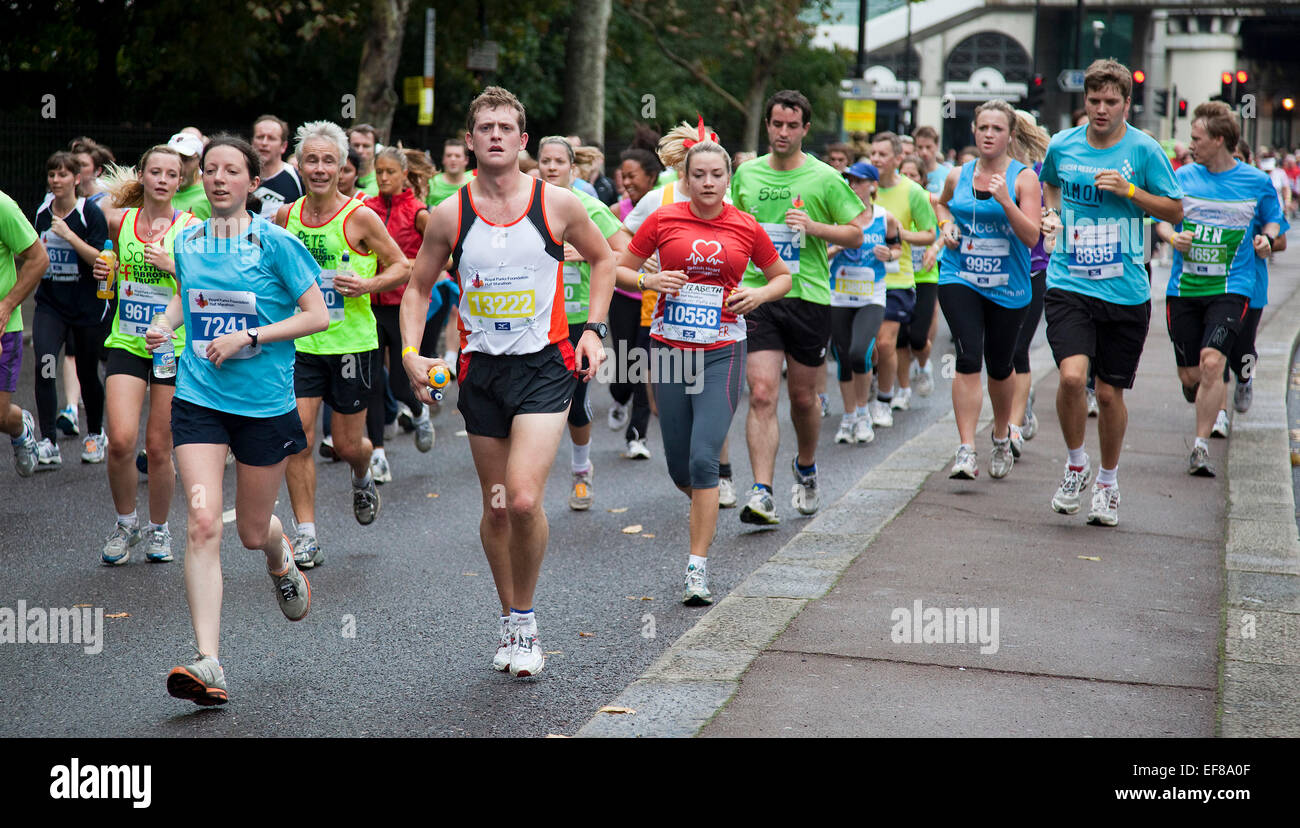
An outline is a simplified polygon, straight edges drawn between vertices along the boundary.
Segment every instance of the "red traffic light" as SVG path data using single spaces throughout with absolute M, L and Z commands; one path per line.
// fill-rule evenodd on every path
M 1141 84 L 1145 82 L 1145 73 L 1142 69 L 1138 69 L 1133 72 L 1132 78 L 1134 83 Z
M 1043 75 L 1039 74 L 1035 74 L 1032 78 L 1031 82 L 1034 87 L 1039 88 L 1043 86 L 1044 82 Z
M 1221 76 L 1221 80 L 1222 84 L 1226 85 L 1230 85 L 1233 81 L 1233 74 L 1230 72 L 1224 71 Z
M 1236 75 L 1236 80 L 1238 84 L 1245 84 L 1249 81 L 1249 76 L 1246 70 L 1237 70 Z
M 1185 99 L 1178 99 L 1178 113 L 1179 117 L 1184 117 L 1187 115 L 1188 107 L 1188 101 Z

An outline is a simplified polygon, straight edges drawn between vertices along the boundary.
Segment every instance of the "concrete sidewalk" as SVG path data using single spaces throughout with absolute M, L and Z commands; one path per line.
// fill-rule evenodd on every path
M 579 735 L 830 736 L 1145 736 L 1287 735 L 1300 734 L 1300 637 L 1293 634 L 1300 614 L 1300 566 L 1287 447 L 1285 389 L 1300 310 L 1300 253 L 1282 253 L 1274 260 L 1271 299 L 1260 330 L 1260 371 L 1252 412 L 1234 417 L 1235 438 L 1211 442 L 1214 480 L 1187 475 L 1195 412 L 1182 398 L 1164 320 L 1165 269 L 1157 270 L 1151 328 L 1135 389 L 1125 395 L 1130 419 L 1119 474 L 1122 498 L 1118 528 L 1086 526 L 1087 496 L 1077 516 L 1057 515 L 1048 505 L 1062 474 L 1065 451 L 1053 410 L 1057 375 L 1044 348 L 1034 354 L 1040 432 L 1005 481 L 988 478 L 989 434 L 986 422 L 977 439 L 982 474 L 972 483 L 946 477 L 957 438 L 951 414 L 897 451 L 729 595 L 613 703 L 637 714 L 598 714 Z M 937 642 L 928 630 L 912 641 L 933 610 L 983 613 L 983 638 L 955 627 Z M 1086 445 L 1095 471 L 1101 461 L 1095 420 L 1090 420 Z

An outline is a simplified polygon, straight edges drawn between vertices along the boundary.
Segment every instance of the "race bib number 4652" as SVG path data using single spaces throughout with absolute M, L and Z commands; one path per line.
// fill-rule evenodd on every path
M 233 291 L 190 289 L 185 292 L 189 321 L 187 327 L 194 354 L 206 360 L 208 344 L 220 336 L 258 327 L 259 323 L 256 304 L 256 294 L 251 291 Z M 260 353 L 260 345 L 246 346 L 229 358 L 233 359 L 247 359 Z

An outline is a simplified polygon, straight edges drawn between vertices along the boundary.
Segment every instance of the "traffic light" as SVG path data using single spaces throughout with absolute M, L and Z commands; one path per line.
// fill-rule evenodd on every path
M 1233 73 L 1229 71 L 1224 71 L 1221 75 L 1221 91 L 1219 99 L 1231 105 L 1235 105 L 1233 90 L 1233 82 L 1234 80 Z
M 1177 113 L 1179 118 L 1185 118 L 1188 114 L 1188 100 L 1180 98 L 1177 102 Z
M 1254 90 L 1251 81 L 1250 73 L 1243 69 L 1238 69 L 1235 73 L 1235 95 L 1234 106 L 1241 103 L 1245 95 L 1253 94 Z
M 1164 118 L 1168 115 L 1169 107 L 1169 92 L 1166 90 L 1157 90 L 1155 93 L 1155 109 L 1157 116 Z
M 1026 105 L 1028 110 L 1040 110 L 1044 102 L 1045 95 L 1044 76 L 1041 74 L 1036 74 L 1031 77 L 1028 87 Z
M 1132 104 L 1134 112 L 1140 112 L 1144 109 L 1145 95 L 1145 71 L 1138 69 L 1132 73 L 1133 84 L 1132 89 Z
M 1281 100 L 1281 105 L 1284 110 L 1289 113 L 1295 108 L 1295 99 L 1291 97 L 1286 97 Z

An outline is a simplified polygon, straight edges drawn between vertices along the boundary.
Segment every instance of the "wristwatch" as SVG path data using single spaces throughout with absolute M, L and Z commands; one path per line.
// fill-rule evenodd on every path
M 250 328 L 245 331 L 250 337 L 251 341 L 250 346 L 256 348 L 258 345 L 259 332 L 257 328 Z
M 593 323 L 585 323 L 582 330 L 596 332 L 598 336 L 601 340 L 605 339 L 608 334 L 608 328 L 607 324 L 603 322 Z

